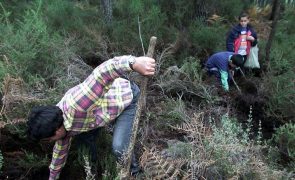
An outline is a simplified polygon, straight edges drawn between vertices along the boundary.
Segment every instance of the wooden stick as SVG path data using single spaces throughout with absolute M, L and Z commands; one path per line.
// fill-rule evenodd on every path
M 240 94 L 242 93 L 241 89 L 239 87 L 236 82 L 234 78 L 234 71 L 231 71 L 229 72 L 233 82 Z M 241 70 L 240 68 L 241 73 L 244 75 L 242 71 Z
M 138 127 L 140 119 L 142 108 L 145 107 L 145 102 L 147 85 L 148 79 L 147 77 L 143 77 L 143 79 L 140 86 L 141 92 L 137 105 L 137 110 L 135 116 L 133 125 L 132 129 L 132 133 L 130 139 L 130 141 L 125 159 L 124 160 L 123 168 L 121 169 L 120 176 L 120 180 L 129 180 L 130 178 L 130 168 L 132 156 L 132 154 L 134 147 L 138 130 Z M 153 57 L 154 52 L 157 38 L 153 36 L 154 37 L 151 37 L 147 54 L 148 57 Z
M 233 77 L 232 75 L 232 80 L 233 82 L 240 94 L 242 93 L 241 89 L 239 87 Z

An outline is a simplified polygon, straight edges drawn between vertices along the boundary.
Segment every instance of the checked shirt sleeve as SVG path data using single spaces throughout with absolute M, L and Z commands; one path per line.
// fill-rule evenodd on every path
M 112 59 L 105 62 L 96 68 L 94 70 L 92 74 L 93 78 L 100 83 L 97 83 L 100 85 L 102 89 L 110 84 L 117 78 L 126 76 L 126 73 L 131 71 L 131 69 L 129 65 L 129 59 L 134 58 L 136 58 L 132 56 L 123 56 L 119 57 L 115 57 Z M 87 82 L 87 78 L 86 81 L 84 82 Z
M 55 146 L 54 144 L 52 159 L 49 169 L 50 169 L 50 173 L 49 180 L 53 180 L 58 179 L 60 174 L 61 170 L 65 164 L 68 154 L 71 143 L 72 137 L 68 136 L 67 135 L 64 139 L 56 141 Z
M 104 96 L 104 95 L 110 88 L 114 80 L 120 77 L 125 77 L 127 73 L 131 71 L 129 64 L 129 59 L 135 57 L 131 56 L 122 56 L 120 57 L 116 57 L 105 62 L 100 65 L 101 66 L 96 67 L 83 83 L 81 83 L 77 89 L 72 93 L 71 98 L 66 101 L 70 101 L 70 106 L 75 108 L 77 110 L 82 112 L 86 112 L 90 109 L 92 109 L 96 102 L 96 100 Z M 71 127 L 73 119 L 69 119 L 69 123 L 65 122 L 64 124 L 66 129 L 72 128 Z

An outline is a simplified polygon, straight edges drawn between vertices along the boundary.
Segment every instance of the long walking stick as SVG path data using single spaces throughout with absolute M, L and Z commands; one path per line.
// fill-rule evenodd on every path
M 132 129 L 132 133 L 130 138 L 130 142 L 128 148 L 124 163 L 120 173 L 120 180 L 128 180 L 130 175 L 130 167 L 131 163 L 132 155 L 133 150 L 136 139 L 138 128 L 140 118 L 142 109 L 144 107 L 146 95 L 146 91 L 148 79 L 147 77 L 144 77 L 140 85 L 141 91 L 141 93 L 138 101 L 136 115 L 135 113 L 135 117 Z M 151 37 L 147 54 L 148 57 L 153 57 L 154 52 L 157 38 L 153 36 L 154 37 Z

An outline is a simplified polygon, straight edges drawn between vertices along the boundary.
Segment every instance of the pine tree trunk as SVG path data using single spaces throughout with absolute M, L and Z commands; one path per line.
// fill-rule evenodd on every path
M 208 10 L 206 9 L 206 5 L 204 0 L 196 0 L 194 1 L 195 13 L 195 17 L 197 17 L 199 19 L 203 19 L 203 20 L 207 18 Z
M 280 4 L 280 0 L 274 0 L 273 3 L 273 9 L 272 13 L 273 17 L 273 21 L 271 27 L 272 27 L 271 31 L 269 35 L 268 41 L 265 48 L 266 55 L 264 56 L 266 57 L 265 59 L 268 64 L 267 65 L 267 69 L 271 68 L 270 67 L 270 53 L 273 39 L 274 39 L 276 29 L 278 20 L 279 19 L 281 3 Z
M 113 9 L 113 5 L 112 0 L 101 0 L 102 7 L 105 21 L 107 25 L 110 25 L 112 22 L 113 17 L 112 15 Z
M 272 6 L 272 10 L 269 20 L 275 21 L 274 20 L 274 19 L 277 13 L 277 8 L 280 2 L 280 0 L 273 0 Z

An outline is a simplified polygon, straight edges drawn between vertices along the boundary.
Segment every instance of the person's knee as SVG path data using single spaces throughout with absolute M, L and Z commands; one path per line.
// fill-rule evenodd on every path
M 138 86 L 134 83 L 131 84 L 132 87 L 133 99 L 136 100 L 138 99 L 140 94 L 140 90 Z
M 124 142 L 118 141 L 113 141 L 112 146 L 112 150 L 114 155 L 118 158 L 120 158 L 122 155 L 125 149 L 125 147 L 126 145 L 122 143 Z

